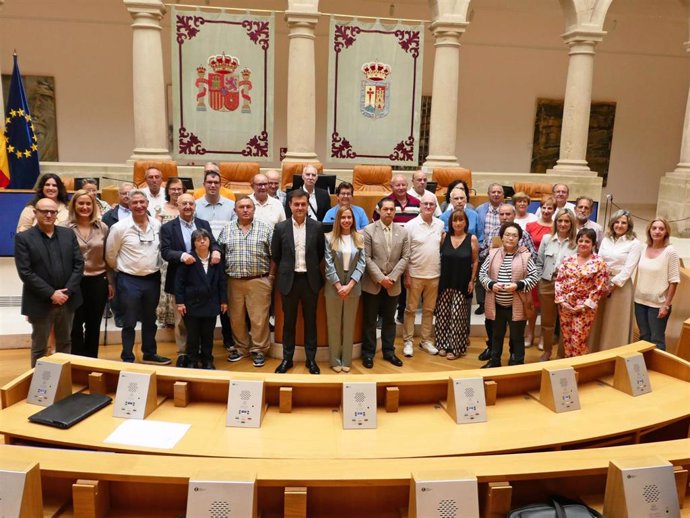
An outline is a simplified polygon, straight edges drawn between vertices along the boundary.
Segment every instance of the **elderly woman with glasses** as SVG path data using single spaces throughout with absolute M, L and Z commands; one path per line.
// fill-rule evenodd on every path
M 591 351 L 604 350 L 630 343 L 632 339 L 633 300 L 634 290 L 633 274 L 639 262 L 643 245 L 636 237 L 633 220 L 629 212 L 625 210 L 619 210 L 611 216 L 605 236 L 602 240 L 598 254 L 606 263 L 609 269 L 610 278 L 608 295 L 601 299 L 595 323 L 590 336 L 589 342 Z
M 500 226 L 499 235 L 502 242 L 502 247 L 492 249 L 480 269 L 479 280 L 486 290 L 485 308 L 487 320 L 493 320 L 493 331 L 490 360 L 481 368 L 500 367 L 506 327 L 510 327 L 510 333 L 513 349 L 508 365 L 524 364 L 524 334 L 527 317 L 526 308 L 531 297 L 530 292 L 538 283 L 538 271 L 528 251 L 519 252 L 519 242 L 524 232 L 517 223 L 509 222 Z

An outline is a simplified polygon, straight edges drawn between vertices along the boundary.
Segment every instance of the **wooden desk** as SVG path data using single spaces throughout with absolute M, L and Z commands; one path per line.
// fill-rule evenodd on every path
M 468 471 L 478 478 L 482 517 L 503 516 L 508 509 L 544 499 L 554 492 L 569 497 L 586 497 L 587 501 L 603 501 L 608 461 L 657 456 L 677 466 L 677 480 L 682 481 L 690 464 L 690 438 L 682 440 L 587 450 L 471 457 L 447 457 L 424 459 L 363 460 L 357 459 L 323 461 L 307 459 L 286 461 L 279 459 L 213 459 L 213 469 L 223 473 L 248 473 L 256 475 L 259 511 L 262 518 L 282 517 L 286 487 L 303 487 L 308 501 L 310 517 L 332 517 L 335 508 L 339 517 L 400 517 L 399 511 L 407 508 L 411 474 L 420 471 Z M 91 452 L 43 449 L 30 447 L 0 446 L 0 463 L 39 462 L 45 507 L 66 507 L 55 516 L 72 516 L 71 502 L 74 482 L 79 479 L 97 480 L 109 497 L 110 517 L 173 516 L 183 514 L 186 506 L 187 485 L 207 463 L 202 458 L 121 454 L 113 455 Z M 502 499 L 495 498 L 490 483 L 500 486 Z M 690 505 L 686 505 L 682 517 L 690 517 Z M 690 504 L 682 491 L 680 500 Z
M 387 413 L 383 407 L 385 397 L 379 395 L 378 426 L 377 430 L 343 430 L 338 409 L 343 382 L 355 380 L 353 376 L 330 376 L 316 379 L 310 376 L 198 371 L 165 367 L 136 366 L 138 370 L 151 370 L 157 373 L 159 394 L 171 396 L 173 382 L 180 380 L 189 383 L 191 402 L 186 408 L 175 407 L 171 399 L 164 401 L 147 419 L 192 424 L 190 430 L 172 450 L 166 450 L 107 444 L 102 442 L 124 420 L 112 417 L 112 407 L 108 407 L 68 430 L 59 430 L 27 422 L 27 417 L 41 409 L 24 401 L 30 380 L 30 373 L 2 388 L 4 409 L 0 413 L 0 430 L 10 442 L 19 439 L 91 449 L 127 452 L 150 452 L 183 455 L 259 458 L 369 458 L 423 457 L 451 455 L 491 454 L 512 451 L 530 451 L 639 442 L 687 436 L 690 411 L 687 398 L 690 388 L 690 364 L 658 350 L 644 341 L 623 348 L 551 363 L 555 365 L 572 365 L 579 373 L 581 410 L 559 414 L 553 413 L 526 393 L 538 389 L 541 365 L 535 364 L 482 371 L 463 371 L 465 375 L 486 376 L 484 380 L 496 383 L 497 403 L 488 408 L 488 422 L 457 426 L 438 403 L 445 398 L 449 373 L 361 376 L 355 379 L 376 381 L 380 395 L 389 387 L 397 387 L 400 394 L 399 412 Z M 226 400 L 230 378 L 264 380 L 269 408 L 260 429 L 226 428 Z M 599 381 L 612 375 L 616 355 L 631 351 L 644 351 L 653 389 L 652 393 L 634 398 Z M 75 385 L 86 385 L 85 378 L 90 372 L 106 372 L 108 390 L 112 396 L 122 363 L 71 357 L 72 378 Z M 293 413 L 278 413 L 278 393 L 281 387 L 291 387 L 294 393 Z

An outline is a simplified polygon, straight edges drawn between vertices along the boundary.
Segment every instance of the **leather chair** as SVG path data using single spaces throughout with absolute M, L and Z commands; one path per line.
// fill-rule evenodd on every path
M 553 184 L 549 183 L 527 182 L 517 182 L 513 185 L 515 192 L 524 192 L 533 200 L 540 200 L 543 196 L 552 194 Z
M 146 170 L 151 167 L 155 167 L 161 171 L 163 183 L 161 184 L 164 186 L 168 178 L 178 176 L 178 172 L 177 163 L 174 161 L 160 161 L 138 160 L 134 162 L 133 175 L 133 183 L 136 188 L 146 187 L 145 176 Z
M 247 191 L 251 192 L 251 180 L 255 175 L 260 173 L 260 167 L 259 163 L 253 162 L 220 162 L 219 166 L 222 186 L 234 191 Z
M 281 182 L 280 189 L 283 191 L 292 186 L 293 176 L 296 175 L 301 175 L 305 165 L 312 165 L 316 167 L 318 174 L 323 174 L 323 164 L 319 162 L 310 163 L 288 162 L 283 161 L 281 169 Z
M 355 192 L 367 192 L 383 194 L 387 194 L 391 192 L 392 167 L 381 165 L 355 165 L 353 169 L 353 184 Z
M 432 180 L 436 182 L 437 184 L 436 196 L 440 199 L 444 199 L 449 185 L 456 180 L 462 180 L 467 183 L 468 188 L 472 189 L 472 174 L 469 169 L 458 167 L 443 167 L 439 168 L 433 168 L 432 173 Z

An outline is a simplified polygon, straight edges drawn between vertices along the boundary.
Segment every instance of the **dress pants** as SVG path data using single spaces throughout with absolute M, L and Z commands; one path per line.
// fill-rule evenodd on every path
M 160 276 L 159 272 L 144 276 L 135 276 L 120 272 L 118 276 L 118 283 L 117 288 L 120 293 L 120 298 L 124 311 L 123 318 L 121 359 L 126 362 L 133 362 L 135 358 L 133 350 L 135 335 L 135 328 L 137 321 L 141 321 L 142 352 L 145 357 L 157 354 L 157 345 L 155 337 L 157 329 L 156 322 L 156 310 L 160 295 Z
M 665 318 L 661 319 L 658 318 L 659 308 L 652 307 L 638 303 L 634 304 L 635 315 L 640 334 L 640 340 L 645 340 L 654 343 L 656 347 L 662 350 L 666 350 L 665 338 L 665 334 L 667 323 L 671 313 L 671 309 Z
M 491 349 L 491 362 L 495 365 L 500 365 L 503 348 L 503 344 L 507 328 L 509 327 L 512 347 L 511 358 L 509 364 L 523 364 L 525 352 L 524 343 L 524 333 L 526 325 L 526 320 L 514 321 L 512 318 L 512 306 L 506 307 L 496 303 L 496 317 L 493 321 L 493 333 Z
M 327 320 L 330 360 L 331 367 L 339 366 L 351 367 L 352 361 L 353 337 L 355 320 L 359 303 L 359 295 L 354 296 L 351 294 L 344 300 L 337 296 L 326 296 L 325 301 Z
M 382 352 L 384 357 L 391 355 L 395 353 L 395 348 L 394 344 L 396 332 L 395 314 L 397 306 L 398 296 L 389 296 L 386 289 L 381 288 L 378 294 L 371 294 L 366 292 L 362 292 L 362 297 L 364 306 L 363 329 L 362 358 L 373 358 L 376 351 L 376 333 L 378 316 L 380 315 L 382 319 L 381 334 Z
M 96 358 L 98 354 L 100 335 L 100 325 L 106 304 L 108 292 L 108 280 L 104 274 L 89 276 L 83 276 L 80 285 L 83 301 L 82 305 L 75 311 L 71 333 L 72 354 Z
M 213 338 L 216 321 L 216 316 L 210 317 L 200 317 L 185 315 L 184 320 L 187 331 L 187 348 L 186 352 L 189 366 L 195 367 L 199 357 L 204 363 L 213 361 L 212 348 L 213 350 Z
M 267 276 L 249 279 L 242 279 L 228 278 L 228 302 L 231 325 L 236 349 L 241 356 L 248 356 L 250 352 L 259 352 L 266 354 L 270 347 L 269 313 L 272 291 L 272 284 Z M 251 337 L 247 326 L 247 315 L 248 315 L 251 327 Z
M 422 314 L 421 337 L 422 343 L 427 342 L 432 342 L 433 322 L 433 315 L 438 294 L 438 288 L 440 277 L 429 279 L 418 278 L 412 277 L 410 287 L 407 293 L 407 300 L 403 330 L 403 337 L 404 341 L 412 341 L 414 336 L 414 327 L 416 311 L 421 297 L 422 300 Z
M 301 304 L 304 324 L 304 335 L 305 353 L 307 361 L 315 361 L 317 346 L 316 316 L 318 293 L 313 291 L 308 281 L 306 273 L 295 273 L 292 287 L 288 295 L 281 295 L 284 315 L 283 334 L 283 359 L 289 361 L 293 358 L 295 347 L 295 334 L 298 311 L 298 305 Z
M 232 328 L 228 312 L 220 314 L 220 319 L 221 327 L 222 331 L 223 343 L 226 348 L 234 347 L 235 345 L 234 339 L 233 337 Z
M 31 343 L 31 368 L 35 367 L 36 361 L 46 354 L 48 338 L 52 329 L 54 329 L 56 346 L 56 352 L 71 353 L 71 332 L 74 314 L 74 310 L 69 305 L 52 305 L 49 311 L 41 315 L 33 315 L 29 316 L 29 320 L 32 326 Z

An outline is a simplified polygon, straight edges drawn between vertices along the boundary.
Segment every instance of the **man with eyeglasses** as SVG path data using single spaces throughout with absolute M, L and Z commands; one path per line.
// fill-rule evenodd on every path
M 553 185 L 552 190 L 553 195 L 556 201 L 556 208 L 554 213 L 563 208 L 569 210 L 575 215 L 575 204 L 567 201 L 569 196 L 569 185 L 562 183 L 557 183 Z M 536 212 L 535 215 L 538 219 L 541 218 L 541 207 L 539 207 Z
M 235 219 L 235 202 L 220 194 L 221 184 L 221 179 L 219 166 L 211 161 L 204 165 L 204 178 L 203 183 L 205 195 L 196 201 L 196 217 L 208 221 L 212 230 L 213 237 L 217 241 L 226 224 Z M 228 312 L 220 314 L 220 319 L 224 348 L 230 352 L 234 350 L 235 344 Z
M 434 213 L 437 207 L 437 200 L 434 194 L 427 193 L 422 196 L 420 214 L 405 226 L 408 233 L 410 251 L 409 260 L 404 278 L 404 284 L 408 291 L 404 316 L 403 333 L 403 354 L 407 357 L 413 357 L 413 341 L 415 318 L 417 308 L 421 298 L 422 304 L 422 319 L 420 348 L 429 354 L 434 355 L 438 354 L 438 349 L 433 345 L 432 333 L 433 314 L 436 304 L 439 280 L 441 272 L 440 247 L 444 226 L 440 219 L 434 217 Z
M 595 231 L 597 237 L 596 250 L 598 249 L 604 236 L 604 234 L 602 226 L 596 222 L 590 219 L 594 203 L 593 199 L 587 196 L 580 196 L 576 199 L 575 208 L 575 215 L 577 223 L 577 228 L 576 232 L 583 228 L 589 228 Z
M 253 218 L 262 221 L 273 227 L 277 224 L 286 219 L 284 207 L 278 199 L 269 195 L 268 187 L 269 181 L 266 175 L 262 174 L 257 174 L 252 178 L 251 185 L 253 193 L 248 196 L 253 201 L 255 209 Z
M 119 197 L 117 205 L 108 211 L 102 216 L 102 220 L 108 227 L 112 227 L 117 222 L 131 216 L 131 212 L 129 208 L 129 193 L 134 187 L 132 183 L 128 182 L 124 182 L 119 185 L 118 193 Z
M 276 199 L 280 200 L 281 205 L 285 206 L 286 202 L 286 193 L 280 189 L 280 185 L 281 175 L 278 171 L 272 169 L 265 172 L 268 181 L 267 188 L 269 196 Z
M 80 285 L 83 273 L 84 263 L 75 234 L 70 228 L 55 226 L 58 209 L 57 203 L 48 198 L 44 198 L 36 202 L 34 209 L 36 225 L 25 231 L 16 234 L 14 255 L 16 267 L 23 284 L 21 312 L 27 316 L 32 326 L 31 347 L 31 368 L 46 352 L 46 346 L 51 329 L 54 327 L 56 352 L 71 353 L 71 331 L 74 312 L 82 303 Z
M 352 184 L 348 182 L 341 182 L 336 189 L 337 205 L 329 209 L 324 216 L 323 223 L 333 223 L 337 212 L 340 207 L 343 206 L 352 210 L 355 219 L 356 229 L 361 230 L 369 224 L 369 220 L 364 209 L 351 203 L 354 190 L 354 188 Z
M 169 364 L 172 360 L 157 354 L 156 331 L 156 310 L 160 294 L 160 267 L 161 263 L 160 246 L 160 222 L 148 214 L 149 201 L 145 193 L 140 190 L 131 190 L 129 198 L 129 206 L 131 210 L 131 217 L 118 222 L 111 227 L 106 243 L 106 260 L 109 266 L 118 272 L 116 293 L 119 293 L 120 301 L 123 307 L 122 347 L 121 360 L 132 364 L 135 360 L 134 351 L 135 328 L 137 321 L 141 321 L 143 363 L 163 365 Z
M 164 289 L 165 293 L 175 294 L 175 284 L 178 267 L 182 264 L 190 265 L 196 262 L 192 254 L 192 234 L 195 230 L 203 229 L 212 234 L 211 228 L 208 222 L 195 216 L 195 201 L 193 195 L 187 193 L 179 196 L 177 202 L 179 213 L 178 217 L 162 225 L 160 232 L 161 252 L 162 259 L 168 262 L 168 267 Z M 198 367 L 188 364 L 187 349 L 187 334 L 182 315 L 176 311 L 174 332 L 178 355 L 176 367 Z M 220 248 L 213 238 L 210 245 L 211 255 L 210 260 L 212 264 L 218 264 L 221 258 Z M 210 368 L 208 362 L 201 367 Z M 200 357 L 197 353 L 191 357 Z

